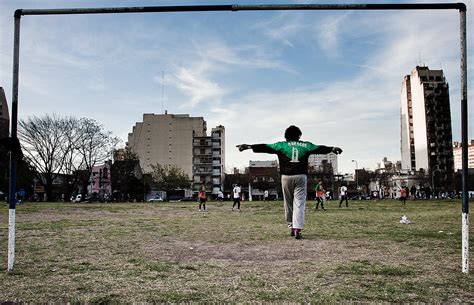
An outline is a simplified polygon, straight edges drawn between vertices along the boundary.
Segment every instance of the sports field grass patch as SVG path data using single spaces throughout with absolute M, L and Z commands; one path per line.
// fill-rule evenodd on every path
M 231 211 L 231 202 L 207 204 L 208 212 L 199 212 L 195 202 L 108 204 L 28 203 L 17 208 L 17 242 L 15 272 L 0 272 L 0 301 L 28 302 L 87 303 L 158 302 L 178 303 L 185 302 L 378 302 L 474 302 L 474 287 L 472 275 L 461 274 L 461 218 L 459 201 L 409 201 L 405 207 L 396 201 L 383 201 L 349 201 L 349 207 L 339 207 L 337 202 L 328 203 L 324 212 L 314 210 L 314 202 L 308 202 L 303 241 L 291 238 L 283 216 L 283 202 L 244 202 L 241 212 Z M 0 241 L 3 246 L 0 256 L 5 271 L 7 262 L 8 206 L 0 209 Z M 413 223 L 408 225 L 400 224 L 398 219 L 406 214 Z M 471 228 L 471 252 L 473 232 Z

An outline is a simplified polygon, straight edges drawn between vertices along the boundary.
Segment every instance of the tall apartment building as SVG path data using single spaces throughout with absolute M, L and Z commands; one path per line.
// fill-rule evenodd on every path
M 132 131 L 128 136 L 127 146 L 139 156 L 141 166 L 145 172 L 152 170 L 150 165 L 158 163 L 162 165 L 175 165 L 181 168 L 193 182 L 193 190 L 197 191 L 204 182 L 208 190 L 215 194 L 223 187 L 225 163 L 225 129 L 223 125 L 212 128 L 210 137 L 207 133 L 207 125 L 203 117 L 191 117 L 186 114 L 165 114 L 161 115 L 144 114 L 142 122 L 137 122 Z
M 421 168 L 428 171 L 435 188 L 441 190 L 451 190 L 453 183 L 453 159 L 452 136 L 449 94 L 449 87 L 442 70 L 431 70 L 427 67 L 416 66 L 410 74 L 404 77 L 401 92 L 401 147 L 402 169 L 417 170 Z
M 191 117 L 186 114 L 169 114 L 143 114 L 143 122 L 137 122 L 133 129 L 132 133 L 128 133 L 128 139 L 127 146 L 139 156 L 141 166 L 145 172 L 151 171 L 150 165 L 158 163 L 162 165 L 175 165 L 179 167 L 188 175 L 190 179 L 193 177 L 193 141 L 194 137 L 199 137 L 206 136 L 206 123 L 202 117 Z
M 211 129 L 212 144 L 212 148 L 213 170 L 212 174 L 213 190 L 213 194 L 217 194 L 220 190 L 224 191 L 225 166 L 225 130 L 224 126 L 220 125 Z
M 310 167 L 314 167 L 315 170 L 322 170 L 323 164 L 324 163 L 326 162 L 331 164 L 334 173 L 338 173 L 338 157 L 337 155 L 333 153 L 329 153 L 329 154 L 322 155 L 316 154 L 318 155 L 310 155 L 309 159 L 308 160 L 308 164 Z
M 213 194 L 217 194 L 219 190 L 223 190 L 224 186 L 223 186 L 225 171 L 225 127 L 221 125 L 211 129 L 211 136 L 206 136 L 194 137 L 193 144 L 193 190 L 198 191 L 201 185 L 205 184 L 208 189 L 211 189 Z
M 5 93 L 2 87 L 0 87 L 0 138 L 8 137 L 9 135 L 9 115 L 8 106 Z
M 454 142 L 453 145 L 454 166 L 455 171 L 462 170 L 462 143 L 458 142 Z M 471 139 L 470 143 L 468 143 L 468 168 L 474 168 L 474 140 Z

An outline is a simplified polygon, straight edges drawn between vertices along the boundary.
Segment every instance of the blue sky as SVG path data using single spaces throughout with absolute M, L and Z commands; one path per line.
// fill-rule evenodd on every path
M 400 129 L 399 124 L 400 90 L 403 77 L 417 65 L 424 64 L 433 69 L 443 69 L 450 85 L 453 139 L 460 140 L 459 12 L 452 11 L 317 11 L 278 11 L 53 16 L 23 16 L 21 28 L 19 118 L 50 113 L 94 118 L 125 142 L 135 123 L 142 120 L 143 113 L 185 113 L 206 118 L 209 129 L 222 123 L 226 128 L 226 164 L 227 168 L 248 166 L 248 161 L 274 159 L 269 155 L 237 152 L 234 145 L 242 143 L 267 143 L 282 140 L 285 128 L 293 123 L 302 129 L 303 139 L 319 144 L 341 147 L 344 151 L 339 160 L 339 172 L 353 172 L 357 159 L 359 168 L 373 168 L 385 156 L 392 160 L 400 160 Z M 416 3 L 424 1 L 241 1 L 230 2 L 220 1 L 98 0 L 92 1 L 0 0 L 0 86 L 4 87 L 9 103 L 11 99 L 13 13 L 16 8 L 50 8 L 222 4 L 344 3 Z M 473 5 L 468 2 L 469 98 L 472 104 Z M 470 108 L 470 122 L 474 119 Z

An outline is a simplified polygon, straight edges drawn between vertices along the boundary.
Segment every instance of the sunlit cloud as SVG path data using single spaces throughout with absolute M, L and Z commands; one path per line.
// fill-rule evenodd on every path
M 215 100 L 219 100 L 225 94 L 225 90 L 217 83 L 207 78 L 203 75 L 203 71 L 183 68 L 179 68 L 175 75 L 176 80 L 174 84 L 177 88 L 183 91 L 190 96 L 190 102 L 185 104 L 185 106 L 195 106 L 199 103 L 203 101 Z

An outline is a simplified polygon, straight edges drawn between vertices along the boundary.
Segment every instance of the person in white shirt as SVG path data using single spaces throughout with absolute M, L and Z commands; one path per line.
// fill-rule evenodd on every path
M 240 204 L 241 192 L 241 188 L 239 184 L 236 184 L 233 189 L 233 197 L 234 201 L 232 209 L 233 211 L 235 207 L 237 204 L 237 210 L 240 211 Z
M 268 190 L 265 190 L 264 193 L 264 201 L 265 203 L 268 199 L 269 194 Z
M 219 189 L 217 197 L 218 201 L 222 202 L 223 200 L 224 202 L 224 195 L 222 191 L 220 190 Z
M 348 207 L 347 190 L 347 186 L 343 185 L 340 188 L 339 192 L 340 196 L 340 201 L 339 206 L 340 208 L 342 204 L 345 199 L 346 205 L 346 207 Z

